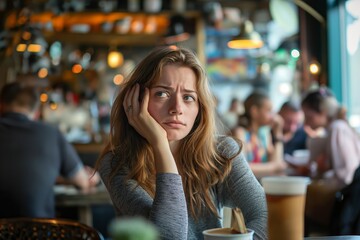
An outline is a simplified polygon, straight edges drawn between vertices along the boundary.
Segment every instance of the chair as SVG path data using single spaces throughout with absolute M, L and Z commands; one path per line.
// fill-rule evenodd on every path
M 332 209 L 331 224 L 330 223 L 331 231 L 330 231 L 332 235 L 360 235 L 360 204 L 359 206 L 360 198 L 360 167 L 358 167 L 354 174 L 353 180 L 350 184 L 346 186 L 336 193 L 335 198 L 335 203 Z
M 5 218 L 0 220 L 0 240 L 17 240 L 21 239 L 32 240 L 60 240 L 64 239 L 69 240 L 105 240 L 101 233 L 94 228 L 78 222 L 71 220 L 63 219 L 41 218 Z

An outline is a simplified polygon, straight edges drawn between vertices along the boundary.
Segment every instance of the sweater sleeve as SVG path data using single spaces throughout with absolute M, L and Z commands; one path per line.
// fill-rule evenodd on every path
M 353 129 L 348 126 L 347 123 L 341 120 L 338 120 L 333 122 L 330 128 L 330 144 L 331 158 L 336 177 L 340 180 L 346 184 L 350 184 L 353 178 L 355 172 L 358 166 L 359 166 L 360 142 L 359 138 L 356 134 Z
M 137 185 L 137 182 L 133 180 L 126 180 L 126 172 L 123 172 L 115 176 L 112 181 L 107 181 L 111 171 L 111 161 L 112 155 L 108 154 L 103 160 L 99 170 L 101 177 L 108 190 L 115 208 L 118 216 L 141 216 L 149 220 L 154 223 L 158 230 L 162 239 L 187 239 L 188 223 L 187 209 L 185 197 L 182 184 L 181 176 L 177 174 L 165 173 L 157 174 L 156 179 L 156 190 L 154 199 L 141 187 Z
M 258 181 L 252 172 L 245 158 L 241 152 L 233 159 L 231 172 L 225 181 L 221 186 L 219 190 L 223 205 L 232 208 L 239 207 L 243 213 L 247 228 L 254 230 L 254 239 L 267 239 L 267 210 L 265 194 L 263 188 Z M 219 147 L 220 153 L 229 156 L 235 154 L 239 149 L 238 143 L 229 137 L 225 137 L 220 143 Z

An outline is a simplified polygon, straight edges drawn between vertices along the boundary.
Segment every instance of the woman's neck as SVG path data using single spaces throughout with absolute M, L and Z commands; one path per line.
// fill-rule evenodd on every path
M 248 129 L 251 133 L 252 132 L 257 133 L 260 127 L 257 123 L 251 122 Z
M 177 157 L 178 152 L 179 148 L 179 141 L 170 141 L 169 143 L 170 149 L 174 158 L 176 159 Z

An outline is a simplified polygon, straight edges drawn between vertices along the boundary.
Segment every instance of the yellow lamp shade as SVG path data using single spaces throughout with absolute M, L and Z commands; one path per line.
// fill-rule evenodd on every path
M 264 44 L 261 38 L 260 34 L 254 31 L 252 23 L 248 20 L 245 21 L 245 22 L 240 25 L 240 34 L 228 42 L 228 46 L 229 48 L 238 49 L 252 49 L 261 48 Z

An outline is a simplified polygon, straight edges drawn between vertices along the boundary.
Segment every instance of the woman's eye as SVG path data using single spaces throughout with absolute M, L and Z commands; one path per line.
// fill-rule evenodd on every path
M 159 91 L 155 93 L 155 96 L 163 98 L 168 96 L 169 95 L 165 92 L 163 91 Z
M 187 101 L 196 101 L 195 97 L 194 97 L 190 95 L 186 95 L 185 97 L 184 95 L 184 100 Z

